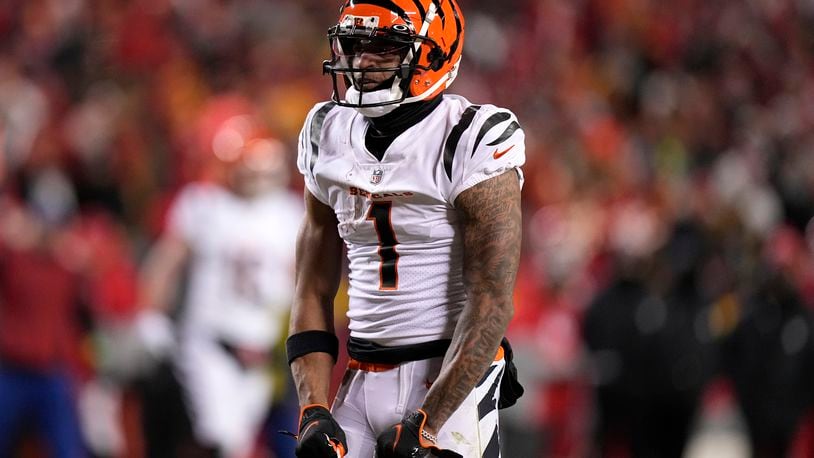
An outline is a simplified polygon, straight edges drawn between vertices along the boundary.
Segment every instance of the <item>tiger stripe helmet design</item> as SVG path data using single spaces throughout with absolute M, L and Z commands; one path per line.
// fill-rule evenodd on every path
M 455 0 L 347 0 L 340 9 L 339 22 L 328 30 L 331 58 L 323 63 L 323 73 L 332 75 L 333 90 L 332 99 L 339 105 L 359 108 L 390 106 L 394 108 L 399 105 L 434 98 L 451 85 L 458 73 L 464 42 L 464 17 Z M 398 54 L 397 63 L 375 68 L 362 68 L 357 64 L 360 53 Z M 372 90 L 366 90 L 360 81 L 365 81 L 371 73 L 384 73 L 388 77 L 384 83 Z

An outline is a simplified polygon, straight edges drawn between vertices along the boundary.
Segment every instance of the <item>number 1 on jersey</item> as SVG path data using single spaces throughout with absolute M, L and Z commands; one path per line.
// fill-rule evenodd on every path
M 373 221 L 375 230 L 378 238 L 378 252 L 380 259 L 380 265 L 379 269 L 380 275 L 380 290 L 394 290 L 398 289 L 398 276 L 397 267 L 399 255 L 395 248 L 397 242 L 394 230 L 392 226 L 390 217 L 392 206 L 392 202 L 388 201 L 376 201 L 372 202 L 366 219 Z

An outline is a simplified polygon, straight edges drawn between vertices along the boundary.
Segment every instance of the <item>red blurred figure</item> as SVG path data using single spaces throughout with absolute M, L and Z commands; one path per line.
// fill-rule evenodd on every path
M 35 431 L 43 437 L 52 457 L 85 457 L 75 406 L 75 371 L 78 361 L 79 312 L 82 292 L 78 274 L 63 255 L 60 229 L 32 208 L 5 198 L 0 204 L 0 456 L 12 456 L 16 442 L 24 432 L 22 428 L 26 419 L 33 419 Z

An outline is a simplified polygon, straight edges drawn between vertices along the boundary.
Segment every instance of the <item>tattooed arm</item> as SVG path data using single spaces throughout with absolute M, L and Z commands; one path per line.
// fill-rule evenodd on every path
M 512 295 L 520 256 L 521 230 L 520 188 L 517 171 L 511 170 L 481 183 L 461 193 L 455 203 L 461 222 L 464 250 L 463 276 L 467 295 L 467 303 L 456 326 L 450 347 L 446 354 L 442 370 L 427 395 L 422 408 L 427 414 L 428 420 L 425 427 L 429 433 L 435 434 L 469 394 L 486 371 L 494 358 L 513 313 Z

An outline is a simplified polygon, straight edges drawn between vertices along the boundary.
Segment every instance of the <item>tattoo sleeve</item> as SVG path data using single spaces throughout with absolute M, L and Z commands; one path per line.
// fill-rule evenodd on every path
M 460 216 L 464 250 L 463 275 L 468 301 L 456 326 L 441 372 L 426 397 L 423 408 L 428 415 L 428 429 L 436 433 L 473 389 L 493 360 L 513 313 L 512 296 L 519 262 L 521 239 L 521 215 L 519 179 L 516 170 L 511 170 L 481 183 L 461 193 L 455 204 Z

